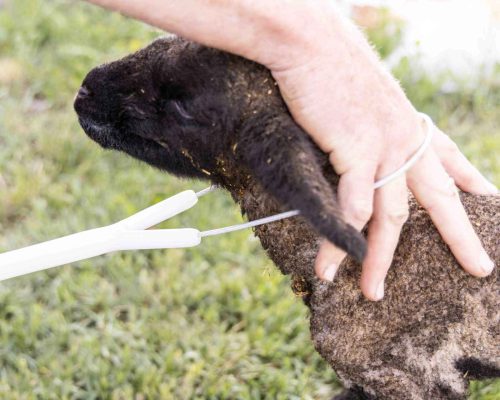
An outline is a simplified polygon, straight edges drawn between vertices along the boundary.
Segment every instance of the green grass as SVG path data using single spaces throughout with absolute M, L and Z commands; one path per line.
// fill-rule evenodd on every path
M 110 255 L 0 283 L 0 398 L 5 399 L 295 399 L 328 399 L 339 387 L 332 372 L 310 344 L 306 309 L 288 288 L 288 279 L 279 275 L 249 231 L 208 239 L 195 249 L 124 253 Z M 86 138 L 77 124 L 71 105 L 73 96 L 86 72 L 93 66 L 135 50 L 159 34 L 154 30 L 80 2 L 56 0 L 15 0 L 0 12 L 0 252 L 115 221 L 186 188 L 204 188 L 204 183 L 177 180 L 119 154 L 102 151 Z M 439 92 L 435 81 L 418 74 L 408 62 L 399 66 L 398 73 L 418 107 L 431 113 L 442 127 L 453 133 L 471 159 L 495 182 L 500 185 L 499 136 L 499 84 L 491 78 L 477 90 L 465 90 L 453 96 Z M 237 208 L 225 194 L 216 193 L 203 199 L 198 206 L 163 226 L 210 228 L 242 221 Z M 500 383 L 474 384 L 472 399 L 498 400 Z

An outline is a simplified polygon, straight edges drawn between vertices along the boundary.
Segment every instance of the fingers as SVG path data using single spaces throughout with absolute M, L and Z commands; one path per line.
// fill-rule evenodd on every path
M 371 217 L 373 206 L 373 185 L 375 173 L 375 166 L 367 164 L 346 172 L 341 176 L 338 187 L 338 199 L 345 221 L 360 231 L 366 224 Z M 320 279 L 332 281 L 340 264 L 347 254 L 327 241 L 326 240 L 321 246 L 315 264 L 315 272 Z
M 498 193 L 497 189 L 478 172 L 444 133 L 436 129 L 432 150 L 428 149 L 422 158 L 407 174 L 407 179 L 403 177 L 381 188 L 373 195 L 374 169 L 371 164 L 348 171 L 341 176 L 338 188 L 338 196 L 345 220 L 359 230 L 371 219 L 368 231 L 368 252 L 363 265 L 361 280 L 361 288 L 367 299 L 380 300 L 384 294 L 384 283 L 387 272 L 392 262 L 394 252 L 397 246 L 401 229 L 408 216 L 407 187 L 411 190 L 420 204 L 426 209 L 445 242 L 447 243 L 457 260 L 466 271 L 476 276 L 482 277 L 490 274 L 495 266 L 485 251 L 467 216 L 459 197 L 455 183 L 464 190 L 479 194 Z M 332 281 L 346 253 L 326 241 L 321 245 L 315 265 L 316 274 L 322 279 Z
M 447 172 L 455 181 L 457 185 L 464 191 L 479 194 L 494 194 L 498 193 L 498 189 L 481 174 L 467 159 L 462 153 L 454 142 L 444 133 L 435 127 L 435 135 L 433 139 L 433 146 L 442 164 Z
M 374 165 L 364 165 L 346 172 L 340 177 L 338 188 L 338 200 L 344 216 L 344 220 L 359 230 L 363 228 L 372 216 L 373 209 L 374 179 L 376 169 Z
M 320 279 L 325 280 L 332 282 L 338 270 L 339 265 L 345 257 L 346 253 L 338 248 L 327 240 L 324 240 L 321 245 L 315 262 L 315 273 Z
M 375 191 L 374 204 L 374 212 L 369 225 L 368 236 L 368 252 L 365 260 L 363 266 L 360 285 L 363 293 L 369 300 L 381 300 L 384 295 L 384 280 L 391 264 L 395 250 L 397 246 L 401 230 L 408 217 L 408 196 L 405 176 L 404 176 Z
M 419 203 L 426 209 L 445 242 L 447 243 L 457 260 L 466 271 L 476 276 L 482 277 L 488 275 L 493 270 L 494 265 L 484 249 L 469 220 L 452 179 L 447 174 L 434 151 L 430 148 L 422 158 L 407 174 L 408 185 Z

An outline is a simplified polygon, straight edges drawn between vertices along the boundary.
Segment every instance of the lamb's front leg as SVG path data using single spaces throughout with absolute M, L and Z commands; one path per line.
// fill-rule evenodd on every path
M 365 239 L 352 227 L 343 221 L 331 186 L 324 177 L 320 160 L 326 158 L 313 143 L 309 137 L 292 119 L 287 113 L 276 115 L 269 115 L 263 116 L 259 114 L 246 121 L 241 132 L 236 152 L 238 157 L 250 170 L 254 176 L 268 192 L 280 202 L 292 209 L 298 209 L 316 231 L 360 261 L 364 258 L 366 247 Z

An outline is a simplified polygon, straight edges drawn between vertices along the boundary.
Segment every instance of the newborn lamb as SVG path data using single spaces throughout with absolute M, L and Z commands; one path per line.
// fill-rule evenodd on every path
M 386 280 L 386 293 L 383 301 L 375 303 L 364 299 L 359 288 L 360 264 L 366 249 L 364 237 L 342 221 L 335 199 L 337 178 L 327 158 L 292 119 L 268 70 L 248 60 L 177 38 L 159 39 L 144 49 L 121 60 L 95 68 L 86 77 L 74 104 L 80 123 L 87 135 L 105 148 L 119 150 L 175 175 L 206 179 L 227 189 L 250 220 L 292 209 L 300 209 L 301 216 L 256 228 L 256 233 L 271 258 L 283 273 L 292 275 L 292 288 L 303 297 L 311 312 L 311 333 L 316 349 L 332 366 L 347 389 L 338 399 L 465 399 L 469 380 L 500 377 L 500 306 L 498 298 L 498 268 L 488 278 L 478 279 L 465 273 L 459 266 L 424 211 L 412 200 L 409 220 L 404 226 L 392 266 Z M 500 197 L 461 194 L 464 205 L 486 249 L 497 265 L 500 261 Z M 313 264 L 321 237 L 325 237 L 352 255 L 340 267 L 334 283 L 322 282 L 314 276 Z

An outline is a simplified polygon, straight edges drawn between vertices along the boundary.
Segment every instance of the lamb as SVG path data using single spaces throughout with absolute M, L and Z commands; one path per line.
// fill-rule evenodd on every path
M 104 148 L 118 150 L 178 176 L 206 179 L 228 190 L 243 212 L 252 220 L 294 208 L 301 210 L 301 216 L 258 227 L 255 232 L 269 256 L 283 273 L 292 276 L 292 288 L 310 309 L 311 336 L 316 349 L 334 369 L 347 390 L 335 399 L 466 399 L 469 380 L 500 377 L 500 302 L 498 298 L 499 269 L 486 278 L 478 279 L 467 274 L 460 268 L 423 209 L 411 199 L 409 219 L 403 229 L 393 263 L 387 278 L 385 300 L 375 303 L 364 299 L 359 288 L 360 264 L 366 249 L 364 237 L 343 222 L 334 198 L 338 180 L 326 157 L 292 119 L 268 70 L 248 60 L 178 38 L 161 38 L 140 51 L 115 62 L 95 68 L 86 77 L 75 101 L 75 109 L 85 133 Z M 461 193 L 462 201 L 486 249 L 497 265 L 500 261 L 500 196 L 477 196 Z M 313 262 L 323 236 L 350 253 L 333 283 L 320 281 L 314 274 Z

